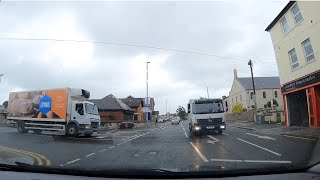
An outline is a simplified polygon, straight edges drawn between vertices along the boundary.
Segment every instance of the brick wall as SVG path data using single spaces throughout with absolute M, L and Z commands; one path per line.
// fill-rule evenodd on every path
M 100 118 L 101 118 L 101 122 L 103 123 L 108 121 L 108 122 L 112 121 L 116 121 L 118 122 L 123 120 L 123 116 L 124 112 L 122 111 L 108 111 L 106 112 L 99 112 Z

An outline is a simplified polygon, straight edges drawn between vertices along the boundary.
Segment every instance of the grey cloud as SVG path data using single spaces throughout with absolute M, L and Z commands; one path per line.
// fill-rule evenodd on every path
M 170 77 L 170 83 L 182 82 L 188 86 L 174 87 L 165 83 L 160 87 L 150 87 L 150 95 L 158 99 L 157 107 L 162 113 L 165 109 L 165 102 L 167 98 L 172 107 L 185 104 L 192 94 L 197 97 L 205 95 L 205 87 L 209 86 L 211 96 L 227 95 L 233 79 L 233 68 L 237 68 L 239 76 L 249 76 L 249 68 L 246 61 L 250 58 L 257 58 L 254 68 L 255 76 L 272 76 L 277 75 L 276 66 L 269 65 L 275 63 L 271 40 L 268 33 L 263 30 L 286 3 L 262 2 L 248 2 L 240 8 L 239 4 L 220 2 L 67 2 L 7 2 L 1 3 L 0 10 L 0 36 L 4 37 L 9 36 L 12 30 L 23 27 L 27 27 L 35 20 L 44 15 L 53 17 L 63 12 L 71 12 L 75 17 L 75 24 L 78 31 L 85 35 L 86 40 L 133 44 L 193 51 L 239 58 L 244 60 L 223 59 L 211 56 L 203 56 L 170 51 L 122 46 L 93 44 L 93 55 L 88 61 L 89 70 L 72 74 L 68 71 L 77 72 L 77 68 L 63 68 L 63 62 L 56 61 L 56 54 L 50 54 L 47 62 L 43 63 L 39 52 L 44 52 L 51 47 L 53 42 L 36 42 L 32 41 L 20 42 L 0 41 L 0 72 L 4 72 L 11 91 L 15 87 L 27 89 L 62 87 L 68 86 L 85 88 L 89 90 L 94 98 L 99 98 L 111 93 L 118 97 L 124 97 L 128 95 L 143 97 L 145 93 L 145 87 L 128 86 L 129 82 L 136 79 L 136 75 L 140 71 L 144 71 L 144 67 L 133 69 L 130 65 L 130 59 L 142 54 L 148 57 L 167 55 L 168 59 L 158 67 L 168 73 Z M 32 38 L 46 38 L 45 29 L 51 22 L 41 21 L 44 27 L 36 30 L 37 34 L 31 34 Z M 7 92 L 1 91 L 0 101 L 6 97 Z M 28 37 L 29 34 L 21 34 Z

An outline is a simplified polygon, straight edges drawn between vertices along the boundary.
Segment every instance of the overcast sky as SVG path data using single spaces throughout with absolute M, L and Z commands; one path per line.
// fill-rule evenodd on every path
M 0 85 L 0 102 L 7 100 L 10 91 L 44 89 L 66 87 L 82 88 L 91 91 L 91 98 L 101 98 L 111 93 L 120 99 L 129 95 L 136 97 L 146 97 L 146 62 L 150 60 L 149 69 L 149 95 L 155 99 L 156 108 L 161 114 L 165 112 L 166 98 L 173 113 L 179 104 L 185 106 L 190 98 L 197 98 L 206 96 L 206 87 L 209 87 L 210 97 L 220 97 L 228 94 L 233 80 L 233 69 L 236 68 L 240 77 L 250 76 L 249 66 L 247 65 L 248 59 L 254 60 L 254 76 L 279 76 L 270 36 L 264 30 L 285 5 L 288 1 L 259 1 L 233 2 L 229 1 L 197 2 L 48 2 L 1 2 L 0 4 L 0 38 L 40 38 L 94 41 L 166 48 L 207 54 L 211 56 L 131 46 L 89 43 L 46 41 L 10 40 L 0 39 L 0 74 L 4 73 Z M 223 58 L 215 56 L 231 57 Z

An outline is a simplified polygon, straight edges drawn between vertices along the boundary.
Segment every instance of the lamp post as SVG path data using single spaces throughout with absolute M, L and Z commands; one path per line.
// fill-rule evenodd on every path
M 257 109 L 256 94 L 255 87 L 253 74 L 252 67 L 252 62 L 253 61 L 249 60 L 248 65 L 250 66 L 251 74 L 253 89 L 254 99 L 255 115 L 254 120 L 256 117 L 257 113 Z
M 148 94 L 148 64 L 151 62 L 147 62 L 146 65 L 146 100 L 145 105 L 146 109 L 148 109 L 150 105 Z M 146 124 L 146 128 L 148 128 L 148 124 L 149 118 L 148 120 L 149 116 L 149 112 L 148 110 L 145 114 Z
M 0 82 L 1 84 L 1 79 L 4 74 L 0 74 Z

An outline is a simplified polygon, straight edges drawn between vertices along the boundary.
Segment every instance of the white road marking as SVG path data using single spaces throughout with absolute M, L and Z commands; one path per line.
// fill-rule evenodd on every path
M 116 147 L 114 146 L 110 146 L 109 149 Z
M 230 135 L 228 134 L 223 132 L 222 134 L 226 135 Z
M 122 139 L 123 140 L 127 140 L 137 136 L 139 135 L 133 135 L 135 136 L 130 136 L 126 138 Z
M 243 160 L 239 160 L 225 159 L 210 159 L 210 161 L 214 161 L 223 162 L 243 162 Z
M 253 163 L 276 163 L 285 164 L 289 164 L 293 162 L 289 161 L 283 161 L 269 160 L 243 160 L 244 162 Z
M 87 155 L 84 157 L 89 157 L 95 154 L 96 153 L 92 153 Z
M 75 162 L 82 160 L 80 159 L 75 159 L 75 160 L 68 162 L 65 164 L 63 166 L 74 163 Z
M 261 149 L 271 153 L 278 156 L 280 156 L 282 155 L 278 153 L 268 149 L 255 144 L 244 140 L 239 138 L 236 138 L 239 140 L 246 143 L 254 146 Z
M 195 150 L 202 159 L 204 162 L 210 162 L 208 160 L 200 151 L 191 141 L 190 143 Z
M 205 141 L 208 143 L 214 144 L 220 141 L 214 137 L 210 135 L 206 135 L 211 139 L 213 139 L 213 141 L 211 140 Z
M 263 139 L 275 140 L 277 140 L 273 138 L 268 136 L 262 136 L 254 134 L 248 133 L 245 134 L 253 136 Z
M 284 161 L 268 160 L 241 160 L 225 159 L 210 159 L 210 161 L 221 162 L 234 162 L 249 163 L 274 163 L 285 164 L 289 164 L 293 162 L 289 161 Z
M 109 133 L 113 133 L 114 131 L 118 131 L 117 130 L 116 128 L 115 130 L 107 131 Z
M 185 129 L 183 125 L 181 124 L 182 129 L 185 131 Z
M 188 136 L 186 132 L 185 131 L 184 133 L 187 138 Z
M 107 150 L 108 149 L 103 149 L 98 152 L 103 152 Z
M 318 139 L 308 138 L 295 136 L 285 135 L 281 135 L 283 136 L 291 138 L 294 138 L 308 140 L 316 140 Z
M 151 133 L 149 132 L 142 134 L 132 138 L 124 141 L 120 143 L 117 144 L 118 146 L 122 144 L 126 143 L 133 140 L 145 135 Z
M 155 155 L 157 153 L 155 152 L 149 152 L 150 155 Z

